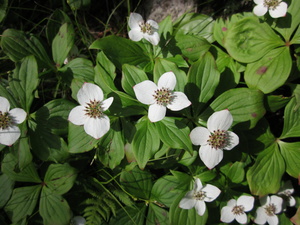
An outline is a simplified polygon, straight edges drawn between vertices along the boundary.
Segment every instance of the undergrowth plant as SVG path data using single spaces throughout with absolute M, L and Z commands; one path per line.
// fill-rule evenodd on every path
M 226 223 L 255 224 L 300 224 L 299 194 L 300 160 L 300 88 L 299 83 L 300 59 L 300 0 L 255 0 L 254 12 L 240 12 L 223 19 L 197 13 L 186 13 L 174 21 L 168 14 L 159 24 L 153 20 L 145 20 L 137 13 L 131 1 L 111 1 L 113 11 L 101 8 L 99 17 L 88 14 L 102 4 L 87 0 L 49 1 L 46 6 L 37 3 L 30 13 L 26 13 L 25 7 L 28 2 L 2 0 L 0 4 L 1 41 L 0 108 L 0 155 L 1 162 L 0 185 L 0 224 L 38 224 L 53 225 L 80 224 L 140 225 L 161 224 L 222 224 Z M 17 15 L 16 23 L 12 22 L 13 15 Z M 95 23 L 99 29 L 92 28 Z

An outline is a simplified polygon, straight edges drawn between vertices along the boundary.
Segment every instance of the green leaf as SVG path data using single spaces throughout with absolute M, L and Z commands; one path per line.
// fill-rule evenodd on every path
M 193 225 L 197 224 L 198 225 L 205 225 L 208 218 L 208 211 L 207 207 L 206 210 L 203 216 L 199 216 L 194 208 L 188 210 L 186 209 L 181 209 L 179 206 L 179 204 L 181 200 L 185 195 L 187 193 L 181 193 L 183 194 L 179 195 L 177 199 L 175 200 L 170 208 L 169 216 L 170 220 L 170 224 L 175 225 L 183 225 L 181 224 L 189 225 Z
M 278 141 L 279 147 L 280 147 L 280 151 L 284 159 L 286 166 L 286 172 L 291 176 L 297 179 L 300 175 L 300 142 L 295 142 L 291 143 L 280 141 Z
M 27 137 L 25 137 L 20 139 L 18 144 L 16 148 L 18 153 L 18 160 L 19 164 L 18 165 L 20 169 L 21 170 L 22 170 L 28 165 L 32 162 L 32 158 L 33 158 L 31 153 L 29 143 L 29 138 Z
M 192 106 L 196 114 L 198 114 L 203 104 L 200 103 L 205 103 L 209 101 L 213 96 L 220 79 L 220 74 L 216 67 L 216 63 L 211 53 L 208 52 L 204 55 L 190 67 L 188 74 L 188 84 L 186 85 L 186 89 L 188 98 L 192 101 Z
M 159 24 L 159 28 L 158 32 L 160 37 L 164 40 L 167 41 L 167 40 L 173 32 L 173 28 L 171 15 L 169 15 L 165 17 Z
M 17 159 L 11 152 L 4 157 L 1 167 L 2 172 L 8 176 L 11 179 L 15 181 L 23 182 L 27 182 L 40 183 L 42 182 L 38 175 L 38 174 L 35 167 L 33 163 L 28 164 L 24 169 L 20 171 L 16 166 L 18 163 Z
M 24 58 L 23 58 L 22 62 L 16 64 L 16 67 L 13 74 L 12 79 L 10 79 L 9 84 L 13 93 L 20 102 L 22 109 L 23 107 L 28 114 L 30 110 L 30 107 L 34 98 L 34 94 L 33 93 L 36 89 L 39 83 L 38 74 L 38 68 L 37 63 L 34 56 L 31 55 Z
M 277 143 L 273 144 L 259 154 L 253 166 L 248 170 L 247 175 L 247 182 L 248 180 L 250 190 L 253 195 L 257 195 L 262 196 L 273 193 L 274 195 L 279 190 L 280 186 L 281 178 L 285 171 L 285 164 L 284 160 L 279 151 Z
M 70 164 L 64 163 L 66 164 L 52 164 L 49 166 L 47 171 L 45 175 L 44 182 L 47 187 L 50 190 L 56 194 L 60 194 L 61 195 L 67 193 L 72 187 L 76 179 L 77 175 L 77 170 L 69 165 Z
M 41 185 L 34 185 L 36 186 L 31 186 L 18 188 L 14 189 L 13 193 L 11 198 L 5 207 L 5 211 L 9 216 L 12 221 L 13 222 L 17 222 L 27 216 L 30 216 L 33 212 L 36 206 L 37 202 L 39 198 L 40 191 L 42 187 Z
M 1 46 L 3 50 L 8 56 L 12 61 L 16 62 L 22 59 L 27 56 L 31 55 L 35 56 L 37 60 L 39 65 L 55 70 L 55 68 L 47 53 L 42 44 L 35 36 L 30 36 L 30 38 L 27 37 L 24 32 L 13 29 L 8 29 L 3 32 L 1 40 Z
M 155 122 L 156 130 L 159 134 L 160 139 L 167 145 L 171 147 L 172 148 L 179 149 L 183 149 L 190 152 L 191 153 L 193 152 L 192 145 L 189 137 L 190 131 L 190 130 L 185 124 L 178 120 L 173 119 L 168 117 L 165 117 L 164 119 L 156 123 Z
M 256 124 L 263 116 L 265 113 L 264 102 L 263 97 L 264 97 L 263 93 L 257 90 L 250 89 L 246 88 L 235 88 L 237 89 L 232 89 L 225 92 L 219 96 L 212 102 L 210 106 L 212 110 L 216 112 L 221 110 L 228 109 L 232 115 L 234 119 L 233 125 L 237 124 L 242 127 L 253 128 Z M 202 118 L 205 114 L 205 120 L 213 113 L 209 109 L 199 116 Z
M 300 135 L 300 119 L 299 121 L 300 115 L 300 108 L 295 106 L 297 106 L 296 98 L 292 98 L 288 104 L 287 105 L 284 112 L 284 125 L 282 133 L 279 139 L 283 139 L 291 137 L 299 137 Z
M 91 0 L 67 0 L 67 2 L 72 10 L 84 9 L 88 9 L 89 8 L 91 4 Z
M 98 49 L 102 50 L 109 59 L 110 59 L 120 70 L 123 64 L 138 65 L 145 65 L 151 60 L 148 56 L 144 51 L 138 44 L 138 43 L 132 41 L 125 38 L 120 37 L 111 35 L 111 36 L 106 37 L 99 39 L 92 43 L 92 44 L 89 49 Z
M 64 61 L 67 57 L 69 52 L 72 48 L 74 44 L 75 35 L 73 25 L 69 23 L 64 23 L 60 28 L 57 34 L 54 38 L 52 44 L 52 49 L 53 59 L 56 64 L 57 67 L 61 67 L 63 65 Z
M 146 220 L 146 225 L 158 225 L 156 224 L 165 225 L 169 225 L 169 221 L 168 212 L 167 210 L 160 207 L 152 203 L 150 203 L 149 206 L 149 208 Z
M 237 184 L 242 183 L 243 179 L 244 181 L 245 174 L 244 167 L 244 163 L 236 161 L 235 163 L 229 165 L 228 172 L 227 170 L 226 175 L 232 182 Z
M 268 111 L 275 112 L 280 109 L 287 105 L 287 104 L 291 99 L 291 97 L 285 97 L 281 95 L 267 95 L 266 98 L 267 96 L 266 108 Z
M 212 43 L 214 41 L 213 34 L 214 20 L 210 17 L 206 15 L 193 13 L 185 13 L 179 18 L 177 20 L 174 24 L 175 36 L 176 40 L 178 35 L 182 35 L 189 34 L 200 37 L 205 38 L 208 42 Z
M 14 183 L 16 183 L 5 174 L 1 174 L 3 175 L 0 175 L 0 194 L 1 192 L 0 199 L 0 210 L 6 204 L 10 197 L 13 191 Z
M 140 225 L 144 224 L 145 217 L 145 213 L 147 208 L 145 204 L 138 204 L 137 206 L 133 207 L 128 207 L 119 208 L 117 212 L 115 217 L 112 217 L 109 223 L 111 225 Z
M 156 84 L 161 76 L 162 75 L 167 72 L 171 72 L 171 71 L 175 74 L 176 78 L 176 83 L 175 90 L 183 92 L 184 90 L 185 85 L 187 82 L 187 78 L 185 73 L 182 69 L 181 71 L 176 64 L 168 60 L 161 58 L 157 58 L 155 61 L 154 69 L 153 74 L 154 77 L 153 78 Z
M 145 200 L 149 200 L 150 198 L 151 190 L 153 185 L 152 182 L 152 174 L 145 170 L 141 170 L 136 166 L 130 171 L 123 170 L 121 173 L 120 180 L 122 186 L 132 195 L 137 198 L 140 198 Z
M 154 124 L 152 123 L 147 119 L 140 121 L 136 126 L 136 132 L 133 138 L 132 143 L 132 150 L 139 166 L 142 170 L 144 168 L 151 157 L 159 150 L 160 142 L 160 138 L 157 130 Z
M 197 36 L 182 34 L 184 35 L 176 35 L 177 41 L 177 45 L 181 50 L 183 55 L 185 56 L 192 61 L 196 61 L 202 56 L 210 49 L 211 45 L 205 38 Z
M 285 47 L 282 47 L 271 50 L 264 56 L 259 60 L 253 63 L 248 64 L 246 68 L 245 75 L 245 81 L 249 88 L 256 88 L 260 90 L 264 93 L 269 93 L 275 90 L 284 84 L 289 76 L 292 68 L 292 60 L 290 54 L 289 48 Z
M 277 47 L 285 45 L 285 44 L 280 38 L 270 27 L 267 23 L 261 23 L 258 18 L 254 17 L 247 17 L 243 19 L 236 22 L 233 26 L 229 28 L 224 38 L 224 45 L 226 49 L 231 56 L 238 61 L 246 63 L 254 62 L 262 57 L 271 50 Z
M 0 21 L 1 23 L 4 18 L 5 18 L 7 9 L 8 7 L 8 0 L 1 0 L 0 5 Z
M 124 90 L 126 92 L 131 96 L 135 98 L 135 94 L 133 88 L 133 86 L 145 80 L 148 80 L 148 78 L 145 72 L 142 70 L 134 66 L 126 64 L 125 63 L 122 67 L 122 79 L 121 81 L 122 87 Z
M 54 193 L 48 188 L 44 186 L 41 193 L 39 210 L 40 214 L 43 219 L 43 224 L 46 225 L 65 225 L 70 223 L 72 212 L 66 200 L 61 196 Z

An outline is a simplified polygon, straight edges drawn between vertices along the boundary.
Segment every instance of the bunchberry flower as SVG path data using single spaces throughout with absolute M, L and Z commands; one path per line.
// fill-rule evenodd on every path
M 252 210 L 254 203 L 254 197 L 252 196 L 240 196 L 237 200 L 233 199 L 229 200 L 227 204 L 227 206 L 223 207 L 221 211 L 221 221 L 226 223 L 230 223 L 235 219 L 238 223 L 242 224 L 246 224 L 247 222 L 247 217 L 246 212 Z
M 276 214 L 280 213 L 282 209 L 282 207 L 283 199 L 275 195 L 270 196 L 272 197 L 266 196 L 262 197 L 260 200 L 262 206 L 260 207 L 256 210 L 256 214 L 254 222 L 257 224 L 262 225 L 268 222 L 268 224 L 273 225 L 277 225 L 279 221 L 277 216 Z
M 134 41 L 139 41 L 143 38 L 150 42 L 151 44 L 156 45 L 159 43 L 160 39 L 158 32 L 159 26 L 155 21 L 151 20 L 149 20 L 145 22 L 144 21 L 141 15 L 137 13 L 131 13 L 130 15 L 128 24 L 131 30 L 130 30 L 128 34 L 130 39 Z
M 257 5 L 254 7 L 253 12 L 254 14 L 258 16 L 262 16 L 264 15 L 269 11 L 270 16 L 274 18 L 284 17 L 286 14 L 288 6 L 287 3 L 286 3 L 281 0 L 254 0 L 254 1 Z
M 149 105 L 148 117 L 151 122 L 156 122 L 161 120 L 165 117 L 166 113 L 166 108 L 167 108 L 173 111 L 178 111 L 189 106 L 191 103 L 185 94 L 181 92 L 175 92 L 173 91 L 175 87 L 176 83 L 176 77 L 173 72 L 167 72 L 162 75 L 159 79 L 157 85 L 153 82 L 149 80 L 143 81 L 137 84 L 133 87 L 135 94 L 137 98 L 141 103 Z
M 113 101 L 113 97 L 103 100 L 104 97 L 101 88 L 94 84 L 88 83 L 84 83 L 80 89 L 77 94 L 77 98 L 80 105 L 72 109 L 69 115 L 68 120 L 76 125 L 84 125 L 84 129 L 86 133 L 96 139 L 100 138 L 109 131 L 110 127 L 110 121 L 108 117 L 103 112 L 109 108 Z
M 224 110 L 213 113 L 210 117 L 207 122 L 207 128 L 203 127 L 197 127 L 192 130 L 190 134 L 190 139 L 194 145 L 201 145 L 199 151 L 199 155 L 204 164 L 210 169 L 211 169 L 218 165 L 223 158 L 223 149 L 230 150 L 234 147 L 239 143 L 239 138 L 234 132 L 228 131 L 233 122 L 233 118 L 229 110 Z
M 20 136 L 21 134 L 20 130 L 17 124 L 21 124 L 26 118 L 27 114 L 23 109 L 19 108 L 15 108 L 11 110 L 10 109 L 10 105 L 9 101 L 5 98 L 0 96 L 0 144 L 7 145 L 5 146 L 10 146 L 15 143 Z
M 284 199 L 283 206 L 284 211 L 286 207 L 287 206 L 292 207 L 296 205 L 296 201 L 294 197 L 291 195 L 294 193 L 294 189 L 290 180 L 289 180 L 281 187 L 277 194 L 279 196 Z
M 189 191 L 182 199 L 179 204 L 179 207 L 185 209 L 190 209 L 194 207 L 195 207 L 196 211 L 197 211 L 198 215 L 202 216 L 205 212 L 206 208 L 206 206 L 205 202 L 211 202 L 215 200 L 219 195 L 221 193 L 220 189 L 215 186 L 208 184 L 207 183 L 204 187 L 202 184 L 199 178 L 197 178 L 195 182 L 193 190 Z

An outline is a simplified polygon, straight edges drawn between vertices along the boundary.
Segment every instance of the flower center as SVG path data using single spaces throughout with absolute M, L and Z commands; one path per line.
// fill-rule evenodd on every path
M 154 95 L 153 96 L 155 99 L 157 103 L 157 104 L 165 106 L 171 103 L 172 99 L 173 101 L 172 91 L 167 88 L 161 88 L 156 90 Z
M 274 204 L 270 204 L 265 207 L 265 211 L 268 216 L 273 216 L 274 215 L 276 210 L 276 206 Z
M 142 33 L 146 33 L 150 35 L 153 33 L 152 30 L 152 28 L 150 24 L 146 22 L 147 23 L 141 22 L 140 21 L 139 26 L 140 28 Z
M 213 148 L 218 149 L 224 148 L 227 143 L 227 135 L 225 130 L 218 130 L 220 129 L 216 130 L 209 136 L 208 144 L 212 146 Z
M 264 0 L 264 6 L 270 8 L 272 10 L 276 9 L 276 7 L 280 4 L 281 0 Z
M 7 129 L 12 123 L 12 119 L 9 117 L 8 112 L 2 113 L 2 111 L 0 111 L 0 129 Z
M 239 206 L 234 206 L 232 210 L 233 214 L 238 215 L 244 214 L 244 207 L 241 205 L 237 205 Z
M 195 198 L 193 199 L 200 200 L 204 200 L 204 199 L 206 196 L 206 192 L 202 191 L 197 191 L 199 192 L 195 192 L 193 196 Z
M 101 105 L 101 102 L 99 101 L 94 100 L 93 102 L 92 100 L 85 106 L 85 110 L 84 110 L 89 117 L 94 118 L 100 118 L 103 114 L 103 109 Z

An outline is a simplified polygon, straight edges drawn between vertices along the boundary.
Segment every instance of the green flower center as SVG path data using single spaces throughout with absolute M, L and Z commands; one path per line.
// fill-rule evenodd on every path
M 1 110 L 0 113 L 0 128 L 3 129 L 7 129 L 12 123 L 12 119 L 9 117 L 8 112 L 1 113 L 3 112 Z
M 200 200 L 204 200 L 204 199 L 206 196 L 206 192 L 202 191 L 197 191 L 199 192 L 195 192 L 193 196 L 195 198 L 193 199 Z
M 280 4 L 281 0 L 264 0 L 264 6 L 267 7 L 272 10 L 276 9 L 276 7 Z
M 240 205 L 236 206 L 234 206 L 232 210 L 233 214 L 237 215 L 241 215 L 244 214 L 244 206 Z
M 210 145 L 214 148 L 217 149 L 222 149 L 226 146 L 227 142 L 227 134 L 225 130 L 218 130 L 220 129 L 216 130 L 209 136 L 208 143 Z
M 150 24 L 146 22 L 147 23 L 142 22 L 138 24 L 140 25 L 139 26 L 140 28 L 142 33 L 146 33 L 150 35 L 153 34 L 152 28 Z
M 268 216 L 271 216 L 275 215 L 276 207 L 274 204 L 270 204 L 265 207 L 265 211 Z
M 169 104 L 170 104 L 173 99 L 172 91 L 167 88 L 161 88 L 156 90 L 154 95 L 153 96 L 157 103 L 157 104 L 165 106 Z
M 103 111 L 104 111 L 101 105 L 102 105 L 100 101 L 95 101 L 97 100 L 92 101 L 92 100 L 85 106 L 85 110 L 84 110 L 89 117 L 94 118 L 99 118 L 103 115 Z

